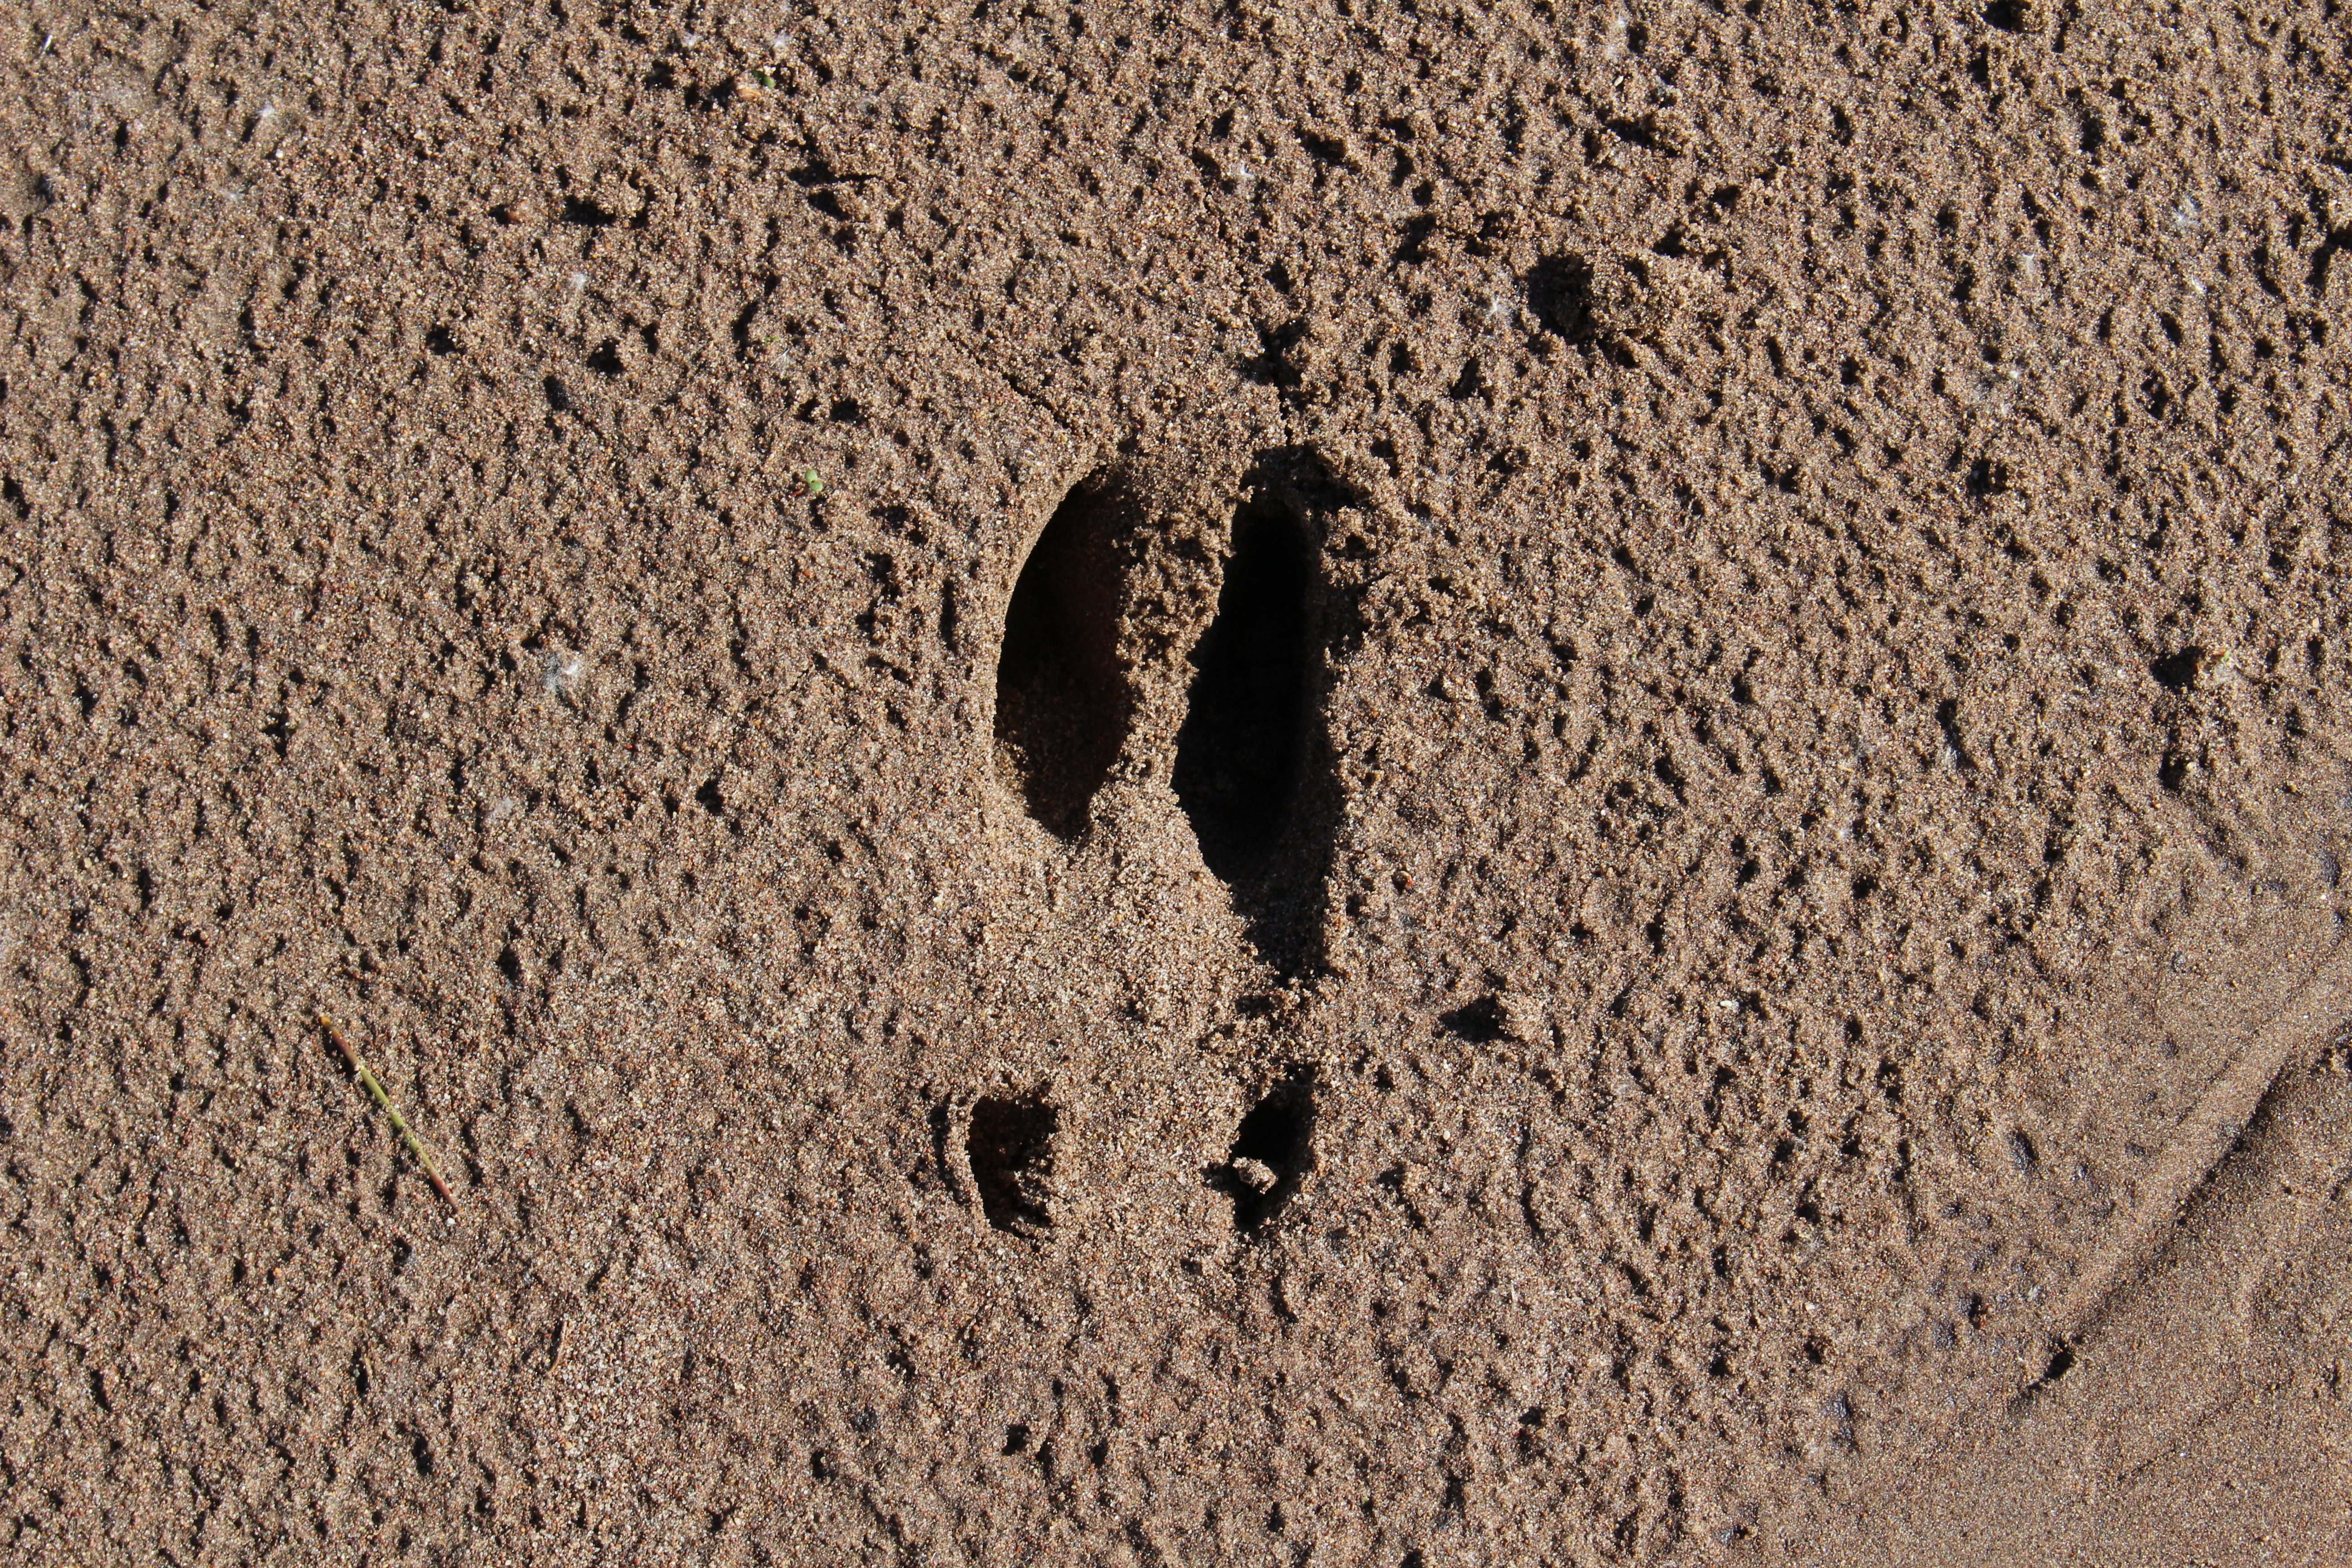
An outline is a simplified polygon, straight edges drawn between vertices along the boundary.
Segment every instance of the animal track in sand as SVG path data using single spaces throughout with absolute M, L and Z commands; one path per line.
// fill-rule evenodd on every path
M 1208 1172 L 1207 1183 L 1233 1198 L 1234 1227 L 1246 1236 L 1255 1236 L 1281 1213 L 1316 1164 L 1313 1144 L 1316 1076 L 1313 1067 L 1297 1066 L 1274 1085 L 1241 1120 L 1227 1163 Z
M 1037 1238 L 1052 1229 L 1050 1201 L 1059 1111 L 1039 1090 L 1021 1095 L 984 1098 L 971 1105 L 966 1138 L 967 1161 L 983 1214 L 994 1230 Z
M 1317 561 L 1304 518 L 1280 502 L 1251 501 L 1237 510 L 1214 616 L 1192 650 L 1186 719 L 1177 736 L 1171 784 L 1194 831 L 1205 866 L 1229 887 L 1261 952 L 1287 973 L 1312 967 L 1318 957 L 1322 910 L 1306 907 L 1299 895 L 1318 890 L 1328 845 L 1286 844 L 1320 737 L 1312 615 Z
M 1088 808 L 1126 744 L 1133 709 L 1133 694 L 1119 672 L 1118 654 L 1121 605 L 1117 544 L 1125 497 L 1107 478 L 1098 475 L 1073 488 L 1030 550 L 1008 604 L 996 679 L 995 740 L 998 770 L 1036 821 L 1064 841 L 1077 838 L 1086 828 Z
M 1276 506 L 1244 505 L 1236 515 L 1215 616 L 1192 651 L 1193 676 L 1185 723 L 1178 734 L 1171 782 L 1210 869 L 1229 885 L 1263 866 L 1286 820 L 1304 763 L 1308 660 L 1306 591 L 1313 566 L 1299 521 Z
M 1028 815 L 1066 844 L 1085 837 L 1098 795 L 1124 756 L 1142 773 L 1165 776 L 1192 831 L 1204 865 L 1228 889 L 1259 956 L 1289 979 L 1321 968 L 1322 884 L 1337 825 L 1339 790 L 1322 711 L 1333 655 L 1354 640 L 1358 612 L 1327 570 L 1331 517 L 1348 502 L 1310 458 L 1283 450 L 1260 456 L 1228 521 L 1152 516 L 1160 479 L 1147 469 L 1100 468 L 1070 490 L 1028 550 L 1006 604 L 995 678 L 993 772 Z
M 1333 580 L 1331 545 L 1344 537 L 1360 559 L 1362 547 L 1334 522 L 1350 502 L 1309 453 L 1271 450 L 1202 489 L 1142 464 L 1097 469 L 1069 490 L 1026 552 L 1007 599 L 995 678 L 992 769 L 1029 816 L 1066 846 L 1080 846 L 1102 813 L 1135 810 L 1136 795 L 1101 795 L 1115 770 L 1167 784 L 1156 795 L 1183 815 L 1205 868 L 1227 891 L 1255 959 L 1286 981 L 1313 977 L 1324 967 L 1325 881 L 1342 801 L 1324 711 L 1333 665 L 1357 623 L 1354 604 Z M 1265 1232 L 1314 1171 L 1315 1070 L 1308 1063 L 1277 1061 L 1235 1130 L 1230 1152 L 1204 1172 L 1208 1184 L 1231 1198 L 1234 1228 L 1252 1238 Z M 1055 1111 L 1035 1097 L 981 1100 L 971 1110 L 967 1154 L 982 1210 L 994 1229 L 1037 1239 L 1047 1234 Z M 1208 510 L 1202 499 L 1230 484 L 1241 492 L 1229 511 Z

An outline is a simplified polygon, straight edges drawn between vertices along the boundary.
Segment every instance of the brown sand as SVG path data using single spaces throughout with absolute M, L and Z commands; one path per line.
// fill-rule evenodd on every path
M 6 778 L 0 879 L 5 1554 L 20 1563 L 1370 1563 L 2352 1562 L 2352 1102 L 2342 1030 L 2352 1011 L 2352 30 L 2334 2 L 2258 10 L 1853 5 L 970 5 L 944 22 L 877 5 L 35 5 L 0 21 L 0 591 Z M 339 1017 L 451 1176 L 453 1221 L 310 1020 Z

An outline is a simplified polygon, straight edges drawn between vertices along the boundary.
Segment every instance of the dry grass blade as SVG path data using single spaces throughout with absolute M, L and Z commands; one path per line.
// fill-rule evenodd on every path
M 384 1089 L 329 1015 L 319 1013 L 317 1021 L 330 1041 L 338 1048 L 359 1080 L 386 1115 L 394 1128 L 417 1161 L 433 1189 L 453 1211 L 457 1207 L 457 1200 L 438 1173 L 430 1152 L 392 1102 Z

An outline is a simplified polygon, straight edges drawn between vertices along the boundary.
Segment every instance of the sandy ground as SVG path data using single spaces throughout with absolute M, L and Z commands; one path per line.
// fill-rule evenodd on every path
M 0 1541 L 25 1563 L 2339 1563 L 2352 1560 L 2352 31 L 2338 10 L 1848 5 L 35 5 L 0 21 Z M 457 1203 L 441 1205 L 315 1023 L 335 1016 L 441 1161 Z

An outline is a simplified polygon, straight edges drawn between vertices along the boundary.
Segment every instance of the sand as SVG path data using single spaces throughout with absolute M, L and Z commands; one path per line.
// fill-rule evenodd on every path
M 1643 1563 L 2352 1562 L 2352 37 L 2331 7 L 1407 5 L 33 5 L 0 22 L 0 1285 L 5 1555 L 26 1563 Z M 444 1206 L 314 1021 L 334 1016 L 450 1178 Z

